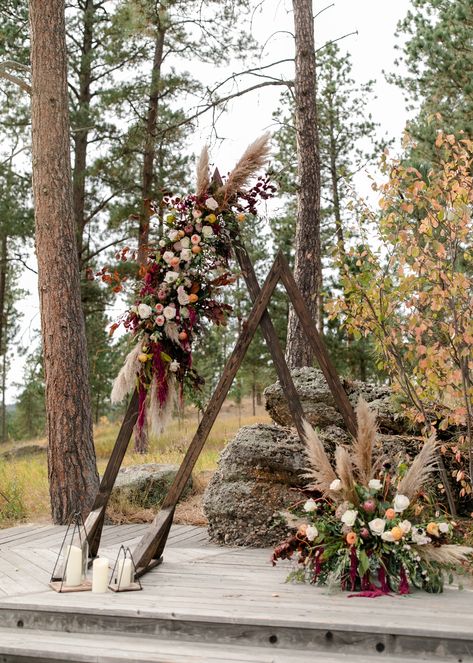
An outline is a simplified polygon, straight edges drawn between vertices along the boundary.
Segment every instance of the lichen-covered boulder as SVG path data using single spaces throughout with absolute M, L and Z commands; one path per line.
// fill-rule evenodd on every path
M 273 425 L 254 425 L 241 428 L 222 453 L 217 470 L 211 480 L 204 495 L 204 511 L 209 523 L 209 534 L 212 540 L 223 544 L 254 546 L 268 546 L 277 543 L 287 530 L 279 512 L 303 497 L 299 489 L 305 484 L 301 476 L 305 461 L 302 443 L 293 431 Z
M 172 464 L 164 464 L 150 463 L 139 465 L 124 467 L 119 471 L 112 494 L 112 498 L 119 501 L 124 499 L 135 505 L 145 508 L 154 508 L 162 502 L 180 466 Z
M 344 427 L 343 418 L 338 410 L 332 394 L 322 372 L 318 369 L 307 367 L 292 369 L 291 374 L 307 420 L 315 426 L 322 428 L 332 425 Z M 402 432 L 406 430 L 406 420 L 393 408 L 390 387 L 376 385 L 359 381 L 341 381 L 353 406 L 357 403 L 361 395 L 377 413 L 379 429 L 383 432 L 390 433 Z M 266 404 L 266 408 L 272 419 L 281 426 L 292 426 L 292 420 L 286 400 L 279 381 L 266 388 L 264 393 Z

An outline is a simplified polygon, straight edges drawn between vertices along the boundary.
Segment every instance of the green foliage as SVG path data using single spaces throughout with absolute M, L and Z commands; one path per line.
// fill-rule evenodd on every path
M 384 172 L 388 179 L 380 188 L 382 212 L 379 221 L 374 213 L 369 216 L 378 223 L 379 249 L 375 251 L 367 242 L 350 251 L 350 259 L 355 263 L 356 271 L 342 260 L 344 292 L 332 309 L 333 315 L 344 315 L 350 332 L 358 336 L 372 335 L 375 341 L 381 366 L 392 378 L 396 387 L 408 403 L 407 412 L 414 421 L 428 427 L 434 425 L 441 432 L 452 426 L 460 428 L 458 443 L 468 447 L 463 469 L 453 473 L 460 484 L 460 498 L 470 494 L 473 474 L 473 325 L 471 315 L 471 303 L 473 295 L 473 224 L 471 219 L 473 143 L 469 140 L 457 141 L 454 136 L 439 133 L 434 148 L 435 162 L 443 164 L 425 174 L 398 161 L 384 161 Z
M 352 64 L 349 54 L 342 54 L 336 44 L 330 44 L 323 49 L 318 57 L 317 104 L 322 193 L 321 200 L 321 235 L 324 272 L 323 299 L 328 298 L 340 288 L 338 273 L 332 255 L 337 246 L 344 253 L 351 240 L 351 227 L 354 214 L 351 204 L 354 175 L 381 152 L 386 142 L 376 140 L 377 125 L 366 111 L 366 97 L 372 95 L 373 81 L 357 86 L 351 75 Z M 295 233 L 297 172 L 296 149 L 296 135 L 294 121 L 294 103 L 290 93 L 284 93 L 281 98 L 281 106 L 273 115 L 281 127 L 276 136 L 275 174 L 285 203 L 281 213 L 271 220 L 276 250 L 281 250 L 292 265 L 292 250 Z M 323 324 L 326 340 L 337 367 L 341 372 L 357 378 L 366 379 L 376 374 L 369 340 L 360 341 L 349 336 L 333 317 Z M 286 315 L 283 296 L 275 298 L 282 315 Z
M 434 145 L 437 127 L 431 118 L 441 115 L 443 131 L 459 136 L 462 131 L 468 137 L 473 137 L 473 55 L 470 45 L 473 22 L 473 3 L 469 0 L 412 0 L 412 8 L 398 26 L 398 35 L 402 54 L 396 64 L 407 68 L 408 75 L 394 74 L 388 78 L 404 90 L 411 109 L 417 110 L 417 116 L 408 128 L 416 144 L 411 146 L 409 153 L 412 160 L 418 165 L 424 162 L 431 163 L 435 156 Z

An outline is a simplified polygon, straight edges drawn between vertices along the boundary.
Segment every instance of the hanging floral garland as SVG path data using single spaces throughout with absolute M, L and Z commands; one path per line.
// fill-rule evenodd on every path
M 239 237 L 241 224 L 249 214 L 254 214 L 256 202 L 273 194 L 274 188 L 267 178 L 260 179 L 252 189 L 245 191 L 249 180 L 266 161 L 269 153 L 269 135 L 266 134 L 249 146 L 223 185 L 211 183 L 209 175 L 209 159 L 207 149 L 203 150 L 198 164 L 196 193 L 180 198 L 165 198 L 165 230 L 156 247 L 150 250 L 147 263 L 143 269 L 143 283 L 137 300 L 124 317 L 123 324 L 133 337 L 135 343 L 113 385 L 112 403 L 119 402 L 136 387 L 138 391 L 139 409 L 137 425 L 140 431 L 147 421 L 153 434 L 160 435 L 171 416 L 177 397 L 182 397 L 183 387 L 186 382 L 198 390 L 203 381 L 192 366 L 192 349 L 194 341 L 204 332 L 206 321 L 219 325 L 225 324 L 231 307 L 221 301 L 220 295 L 223 288 L 234 282 L 235 278 L 229 269 L 232 247 Z

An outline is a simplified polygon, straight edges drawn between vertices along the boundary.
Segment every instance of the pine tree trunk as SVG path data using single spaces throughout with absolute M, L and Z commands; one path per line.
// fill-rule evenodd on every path
M 312 0 L 293 0 L 295 35 L 295 89 L 298 168 L 298 206 L 295 245 L 295 259 L 294 276 L 303 296 L 309 307 L 314 321 L 317 321 L 318 295 L 321 288 L 320 221 L 320 169 L 318 149 L 316 101 L 316 74 Z M 312 365 L 313 355 L 298 319 L 291 306 L 289 314 L 286 353 L 287 362 L 290 367 Z
M 79 77 L 78 120 L 79 125 L 74 133 L 73 205 L 78 241 L 79 261 L 83 255 L 84 243 L 83 235 L 86 223 L 85 218 L 85 181 L 87 162 L 87 155 L 89 131 L 89 118 L 91 98 L 91 88 L 94 12 L 94 5 L 93 0 L 86 0 L 83 9 L 83 38 L 81 48 L 81 53 Z
M 52 514 L 54 523 L 64 523 L 74 511 L 88 513 L 98 487 L 98 480 L 93 443 L 85 329 L 81 305 L 77 241 L 73 211 L 67 78 L 67 58 L 65 36 L 64 0 L 30 0 L 31 61 L 32 67 L 32 124 L 33 188 L 35 207 L 35 230 L 45 376 L 48 444 L 48 465 Z
M 160 87 L 161 83 L 161 70 L 163 55 L 165 32 L 164 28 L 159 27 L 157 31 L 152 69 L 146 128 L 143 165 L 142 186 L 143 209 L 140 218 L 138 245 L 138 261 L 140 265 L 145 262 L 149 236 L 150 201 L 153 191 L 153 186 L 155 167 L 156 136 Z

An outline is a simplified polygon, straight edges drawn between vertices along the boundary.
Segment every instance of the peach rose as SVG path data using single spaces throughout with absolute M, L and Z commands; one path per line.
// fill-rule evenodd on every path
M 399 540 L 403 537 L 404 533 L 402 529 L 401 528 L 396 526 L 397 527 L 392 528 L 391 531 L 392 536 L 395 542 Z
M 426 528 L 427 533 L 432 536 L 438 537 L 439 535 L 439 528 L 437 523 L 433 522 L 429 522 Z
M 198 301 L 198 296 L 195 294 L 190 294 L 189 297 L 189 301 L 190 303 L 194 303 Z
M 389 520 L 393 520 L 396 516 L 396 513 L 394 509 L 392 508 L 388 508 L 385 513 L 385 517 Z

